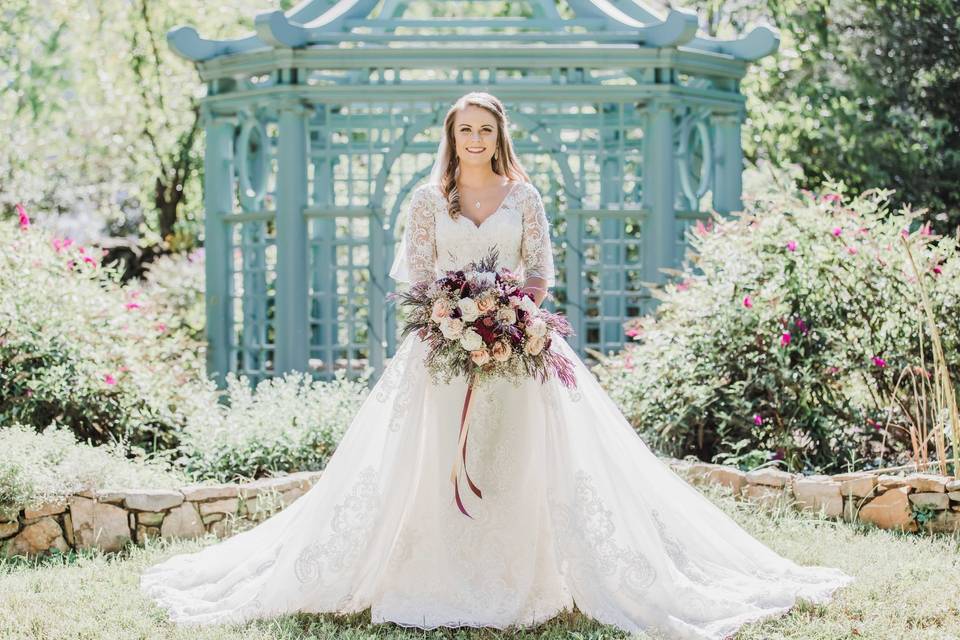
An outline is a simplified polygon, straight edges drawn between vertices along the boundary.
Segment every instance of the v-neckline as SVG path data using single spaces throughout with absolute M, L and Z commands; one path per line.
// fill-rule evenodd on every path
M 468 221 L 475 230 L 480 230 L 489 220 L 497 215 L 503 207 L 506 202 L 517 188 L 519 181 L 514 181 L 510 189 L 501 201 L 497 208 L 491 213 L 479 224 L 476 223 L 461 212 L 460 216 Z

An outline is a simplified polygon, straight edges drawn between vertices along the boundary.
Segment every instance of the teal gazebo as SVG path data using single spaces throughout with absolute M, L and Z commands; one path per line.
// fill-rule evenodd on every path
M 176 53 L 194 63 L 208 90 L 201 107 L 206 137 L 204 187 L 208 369 L 221 386 L 228 371 L 246 375 L 251 382 L 296 369 L 324 379 L 342 371 L 355 376 L 369 366 L 379 373 L 397 344 L 395 309 L 385 300 L 393 285 L 388 275 L 410 193 L 429 173 L 447 107 L 469 90 L 488 90 L 507 104 L 518 154 L 542 195 L 552 224 L 558 276 L 554 306 L 568 316 L 578 334 L 570 342 L 581 354 L 618 349 L 624 342 L 622 322 L 654 307 L 647 285 L 664 281 L 660 268 L 680 266 L 688 227 L 714 210 L 724 213 L 740 209 L 744 100 L 738 88 L 749 62 L 777 51 L 777 32 L 760 26 L 736 41 L 699 36 L 696 14 L 672 9 L 662 17 L 636 0 L 536 0 L 509 3 L 413 2 L 398 0 L 307 0 L 288 12 L 276 11 L 255 16 L 255 32 L 237 40 L 207 41 L 189 26 L 170 30 L 167 41 Z

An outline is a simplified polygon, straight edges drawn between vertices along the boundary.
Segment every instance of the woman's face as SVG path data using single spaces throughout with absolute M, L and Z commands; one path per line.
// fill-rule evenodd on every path
M 473 105 L 468 105 L 455 114 L 454 121 L 454 136 L 457 156 L 460 162 L 467 165 L 483 165 L 490 166 L 491 159 L 497 148 L 498 130 L 496 118 L 484 108 Z

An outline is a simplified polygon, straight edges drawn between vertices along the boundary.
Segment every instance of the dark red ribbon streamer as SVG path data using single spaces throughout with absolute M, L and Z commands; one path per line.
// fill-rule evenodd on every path
M 473 378 L 471 377 L 468 383 L 461 414 L 460 428 L 458 444 L 458 458 L 454 463 L 451 475 L 454 487 L 455 500 L 461 512 L 468 517 L 473 518 L 465 509 L 459 491 L 459 467 L 462 465 L 469 487 L 478 498 L 482 498 L 482 494 L 479 488 L 475 485 L 470 477 L 466 467 L 467 443 L 467 436 L 469 429 L 469 413 L 473 392 Z

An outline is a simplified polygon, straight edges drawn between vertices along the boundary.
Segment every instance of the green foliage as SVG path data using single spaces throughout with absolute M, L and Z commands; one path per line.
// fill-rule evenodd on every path
M 181 332 L 199 343 L 205 341 L 204 251 L 202 247 L 187 254 L 180 253 L 163 255 L 149 264 L 145 279 L 142 283 L 134 281 L 126 286 L 135 288 L 138 284 L 157 308 L 167 311 L 173 324 L 167 329 Z
M 746 211 L 728 220 L 716 219 L 710 230 L 703 226 L 691 235 L 693 267 L 685 269 L 682 282 L 668 284 L 655 294 L 662 301 L 654 317 L 640 319 L 627 331 L 639 339 L 597 369 L 601 379 L 619 405 L 652 444 L 675 455 L 695 454 L 702 459 L 725 460 L 753 466 L 767 457 L 783 458 L 791 470 L 838 470 L 846 465 L 871 466 L 903 460 L 909 444 L 909 427 L 918 414 L 916 400 L 895 387 L 904 371 L 929 376 L 932 360 L 926 335 L 922 360 L 918 341 L 923 321 L 917 286 L 902 241 L 914 214 L 906 209 L 897 215 L 888 211 L 890 191 L 877 190 L 844 200 L 842 185 L 830 185 L 836 192 L 820 196 L 784 192 L 764 194 L 747 203 Z M 907 235 L 932 302 L 953 379 L 960 380 L 960 319 L 955 312 L 960 294 L 960 260 L 955 239 L 937 239 L 924 227 Z
M 175 446 L 176 433 L 195 404 L 209 401 L 203 357 L 204 345 L 171 328 L 179 324 L 168 311 L 141 291 L 121 287 L 116 270 L 99 268 L 91 255 L 96 249 L 66 244 L 33 225 L 24 230 L 8 222 L 0 224 L 0 424 L 17 421 L 40 430 L 55 420 L 82 438 L 98 443 L 121 439 L 150 450 Z
M 0 32 L 0 69 L 4 69 L 0 105 L 0 196 L 0 208 L 7 209 L 18 199 L 47 214 L 85 216 L 86 242 L 103 234 L 138 236 L 144 245 L 167 241 L 173 249 L 196 242 L 202 216 L 202 132 L 198 127 L 198 102 L 204 87 L 193 64 L 176 56 L 165 40 L 165 32 L 180 24 L 193 24 L 204 37 L 238 37 L 251 30 L 256 12 L 277 9 L 273 0 L 233 0 L 217 11 L 202 11 L 195 5 L 163 0 L 97 0 L 62 0 L 44 5 L 28 0 L 4 0 Z
M 40 432 L 29 426 L 14 424 L 0 429 L 0 515 L 11 515 L 26 507 L 36 507 L 85 490 L 107 488 L 174 488 L 187 484 L 186 477 L 171 470 L 167 461 L 157 458 L 147 458 L 143 454 L 134 452 L 134 458 L 128 458 L 128 452 L 118 445 L 96 447 L 77 442 L 71 432 L 55 424 Z
M 254 478 L 280 471 L 315 470 L 325 465 L 368 392 L 365 382 L 341 377 L 329 382 L 312 380 L 308 374 L 293 372 L 285 376 L 262 380 L 253 390 L 246 378 L 228 374 L 225 404 L 211 403 L 198 408 L 189 416 L 183 435 L 181 464 L 196 478 L 226 481 L 236 478 Z
M 859 192 L 882 184 L 896 190 L 890 201 L 895 209 L 906 203 L 929 208 L 935 231 L 952 235 L 960 221 L 960 101 L 960 4 L 952 0 L 830 0 L 817 2 L 775 1 L 724 5 L 722 37 L 733 37 L 758 22 L 770 22 L 781 31 L 781 45 L 778 54 L 756 61 L 742 83 L 748 114 L 744 127 L 744 153 L 751 162 L 765 156 L 778 165 L 799 164 L 805 173 L 804 187 L 819 190 L 832 178 Z M 692 6 L 703 9 L 704 2 L 690 2 Z
M 934 519 L 937 514 L 937 509 L 932 505 L 917 505 L 911 503 L 911 517 L 921 526 Z

